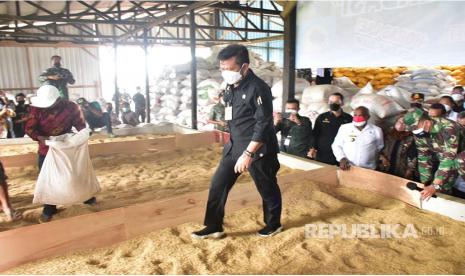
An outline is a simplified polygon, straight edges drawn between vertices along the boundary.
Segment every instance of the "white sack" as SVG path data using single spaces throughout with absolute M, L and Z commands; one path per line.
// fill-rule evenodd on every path
M 33 203 L 38 203 L 56 205 L 63 205 L 83 203 L 101 190 L 90 159 L 88 147 L 89 129 L 84 129 L 76 134 L 67 134 L 55 137 L 48 141 L 49 149 L 44 161 L 35 189 Z

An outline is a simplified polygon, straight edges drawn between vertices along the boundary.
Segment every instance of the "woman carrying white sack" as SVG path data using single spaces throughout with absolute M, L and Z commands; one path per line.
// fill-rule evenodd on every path
M 44 208 L 39 222 L 49 222 L 58 211 L 56 205 L 68 205 L 83 202 L 90 205 L 96 205 L 95 194 L 101 190 L 93 169 L 89 155 L 87 142 L 89 137 L 89 130 L 85 129 L 85 122 L 82 114 L 77 104 L 61 98 L 58 89 L 51 85 L 43 85 L 37 92 L 37 96 L 31 98 L 31 106 L 30 117 L 27 122 L 25 128 L 27 135 L 39 143 L 38 160 L 40 172 L 35 190 L 33 203 L 44 203 Z M 72 133 L 72 127 L 79 131 L 76 135 Z

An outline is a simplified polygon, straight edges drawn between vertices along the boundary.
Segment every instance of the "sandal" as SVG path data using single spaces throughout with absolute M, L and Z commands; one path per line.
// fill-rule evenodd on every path
M 10 222 L 18 220 L 22 218 L 22 213 L 16 210 L 12 209 L 5 209 L 4 212 L 6 216 L 8 221 Z

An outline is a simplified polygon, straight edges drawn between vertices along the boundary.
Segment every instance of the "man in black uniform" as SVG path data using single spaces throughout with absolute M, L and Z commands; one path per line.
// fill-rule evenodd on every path
M 133 97 L 133 99 L 135 106 L 135 112 L 140 120 L 140 122 L 145 122 L 146 114 L 146 100 L 144 96 L 141 92 L 141 88 L 138 86 L 136 89 L 136 93 Z
M 308 154 L 309 157 L 317 160 L 317 161 L 333 165 L 337 165 L 337 162 L 332 150 L 331 146 L 341 125 L 352 122 L 352 116 L 342 111 L 343 102 L 344 98 L 342 94 L 338 93 L 333 93 L 329 98 L 329 105 L 330 111 L 321 114 L 317 117 L 313 131 L 314 141 L 313 145 Z
M 284 113 L 284 117 L 279 113 L 276 114 L 274 121 L 276 132 L 281 132 L 281 140 L 280 147 L 281 151 L 301 157 L 306 158 L 310 148 L 313 143 L 312 124 L 309 118 L 301 116 L 298 113 L 300 104 L 298 100 L 294 99 L 291 99 L 286 102 L 286 112 Z
M 224 146 L 223 157 L 212 179 L 209 194 L 204 223 L 205 228 L 192 234 L 192 238 L 219 238 L 224 236 L 223 227 L 224 209 L 228 194 L 240 174 L 248 170 L 263 200 L 264 220 L 266 226 L 257 233 L 262 236 L 271 236 L 282 231 L 280 220 L 282 205 L 281 194 L 277 181 L 276 174 L 280 167 L 277 156 L 279 149 L 273 124 L 272 105 L 272 95 L 269 86 L 249 69 L 249 56 L 247 48 L 241 45 L 229 45 L 218 54 L 223 78 L 228 85 L 223 98 L 226 104 L 225 113 L 225 119 L 228 123 L 230 131 L 230 142 Z

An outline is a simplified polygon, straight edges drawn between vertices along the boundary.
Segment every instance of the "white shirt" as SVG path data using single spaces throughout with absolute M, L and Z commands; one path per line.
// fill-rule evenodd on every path
M 458 118 L 458 113 L 453 111 L 451 111 L 447 117 L 447 119 L 451 120 L 455 122 L 457 122 Z
M 383 133 L 380 127 L 368 123 L 361 131 L 351 123 L 347 123 L 340 127 L 332 145 L 333 154 L 338 162 L 343 158 L 347 158 L 353 165 L 371 169 L 375 169 L 377 165 L 378 153 L 384 148 Z

